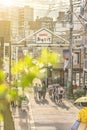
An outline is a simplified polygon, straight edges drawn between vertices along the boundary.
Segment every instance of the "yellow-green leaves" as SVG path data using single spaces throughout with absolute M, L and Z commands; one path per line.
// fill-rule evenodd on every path
M 24 88 L 27 86 L 29 86 L 29 83 L 30 85 L 35 77 L 43 78 L 41 77 L 46 76 L 46 67 L 51 67 L 52 65 L 52 67 L 58 63 L 59 61 L 60 56 L 55 52 L 51 51 L 47 48 L 43 48 L 45 49 L 42 49 L 40 54 L 39 57 L 36 58 L 31 56 L 32 55 L 26 55 L 24 58 L 14 65 L 13 71 L 14 73 L 12 74 L 20 75 L 19 79 L 20 81 L 20 86 Z
M 11 87 L 13 88 L 10 88 L 8 93 L 7 96 L 7 100 L 9 101 L 17 99 L 18 95 L 18 89 L 15 87 Z
M 0 83 L 4 83 L 2 82 L 5 80 L 5 76 L 4 72 L 0 70 Z
M 38 58 L 39 62 L 43 63 L 45 65 L 54 65 L 58 63 L 59 62 L 59 58 L 60 58 L 59 54 L 58 54 L 55 52 L 51 51 L 47 48 L 43 49 L 42 49 L 40 57 Z
M 5 98 L 8 91 L 7 85 L 3 84 L 0 84 L 0 99 Z
M 3 121 L 3 117 L 1 113 L 0 116 L 0 121 Z M 2 105 L 0 105 L 0 109 L 2 107 L 3 109 Z

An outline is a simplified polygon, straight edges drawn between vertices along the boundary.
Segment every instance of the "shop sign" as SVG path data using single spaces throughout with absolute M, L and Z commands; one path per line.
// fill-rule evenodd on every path
M 36 34 L 36 43 L 52 43 L 52 34 L 45 30 L 44 30 L 40 31 L 40 32 Z

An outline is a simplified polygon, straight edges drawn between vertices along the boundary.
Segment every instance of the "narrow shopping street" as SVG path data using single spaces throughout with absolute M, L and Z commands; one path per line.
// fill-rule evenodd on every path
M 47 100 L 42 101 L 44 100 L 38 101 L 40 100 L 36 101 L 35 100 L 33 94 L 34 93 L 30 93 L 29 95 L 30 101 L 30 109 L 29 113 L 30 117 L 30 124 L 31 130 L 70 130 L 70 127 L 71 125 L 75 120 L 77 116 L 78 109 L 71 103 L 69 102 L 71 101 L 68 101 L 64 99 L 63 98 L 63 103 L 60 105 L 58 105 L 53 102 L 52 101 L 49 97 L 48 93 L 47 92 L 46 99 Z
M 72 125 L 78 118 L 82 124 L 87 122 L 87 118 L 82 114 L 80 118 L 78 112 L 84 105 L 87 107 L 87 44 L 87 0 L 0 0 L 0 49 L 0 130 L 71 130 Z M 44 97 L 46 93 L 46 98 Z M 38 98 L 34 98 L 38 96 Z M 84 99 L 86 96 L 86 100 Z

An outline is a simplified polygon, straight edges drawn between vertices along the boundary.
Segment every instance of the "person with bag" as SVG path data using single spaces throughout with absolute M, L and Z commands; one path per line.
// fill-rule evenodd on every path
M 37 99 L 38 88 L 38 84 L 36 83 L 33 88 L 34 88 L 34 98 Z
M 38 86 L 38 96 L 39 100 L 41 100 L 42 94 L 42 88 L 40 83 Z
M 83 102 L 80 104 L 84 107 L 78 112 L 78 119 L 80 122 L 80 126 L 79 124 L 78 130 L 87 130 L 87 101 L 86 103 L 84 102 Z
M 44 100 L 46 96 L 46 85 L 44 80 L 42 83 L 42 96 Z
M 71 127 L 71 130 L 78 130 L 79 124 L 80 126 L 80 121 L 78 120 L 76 120 Z
M 58 88 L 58 103 L 62 103 L 62 100 L 64 92 L 64 88 L 63 87 L 59 85 Z

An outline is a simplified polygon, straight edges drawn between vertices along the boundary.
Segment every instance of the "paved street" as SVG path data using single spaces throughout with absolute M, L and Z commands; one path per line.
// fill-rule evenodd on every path
M 55 104 L 49 97 L 49 96 L 47 93 L 46 100 L 42 101 L 44 100 L 39 101 L 38 99 L 37 102 L 34 98 L 34 96 L 32 92 L 29 94 L 28 94 L 30 102 L 29 103 L 29 111 L 25 112 L 23 112 L 19 109 L 17 108 L 13 108 L 13 110 L 12 110 L 15 123 L 15 129 L 18 130 L 70 130 L 70 127 L 72 123 L 76 120 L 78 110 L 75 106 L 74 107 L 72 103 L 64 99 L 63 98 L 63 103 L 60 105 Z
M 30 112 L 26 111 L 21 111 L 21 109 L 20 109 L 17 107 L 12 109 L 14 120 L 15 126 L 15 130 L 30 130 L 29 118 L 29 114 L 28 113 Z
M 30 122 L 31 130 L 70 130 L 70 127 L 72 123 L 73 123 L 76 118 L 78 110 L 75 106 L 72 105 L 72 103 L 68 102 L 65 100 L 63 100 L 63 104 L 59 105 L 56 104 L 50 100 L 48 94 L 46 98 L 48 100 L 42 101 L 35 101 L 32 92 L 29 96 L 30 100 L 30 113 L 29 111 L 30 117 Z

